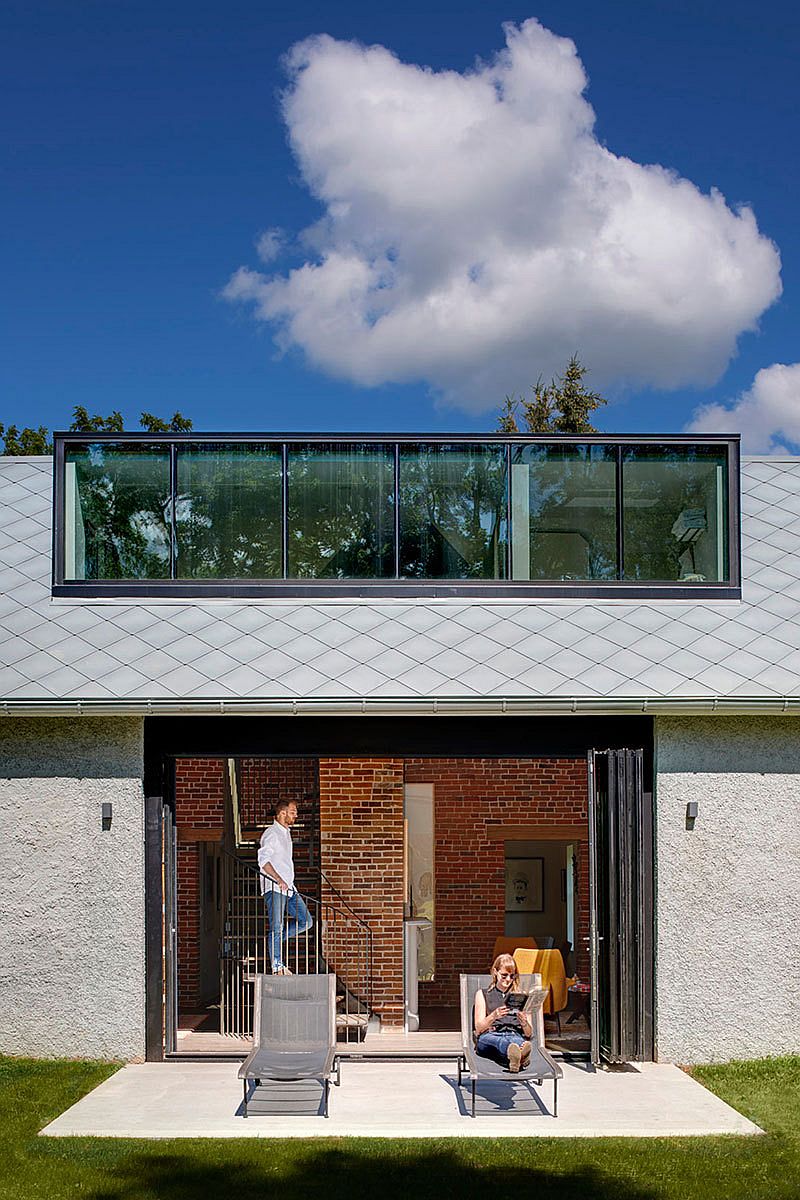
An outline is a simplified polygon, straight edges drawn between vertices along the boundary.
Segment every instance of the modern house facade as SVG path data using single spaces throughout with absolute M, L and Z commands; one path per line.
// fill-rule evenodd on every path
M 313 903 L 319 940 L 294 952 L 324 958 L 346 980 L 346 999 L 390 1027 L 456 1004 L 458 972 L 484 970 L 498 936 L 552 942 L 592 989 L 594 1047 L 611 1061 L 644 1058 L 689 1062 L 800 1051 L 800 725 L 800 458 L 740 458 L 737 438 L 180 435 L 57 435 L 53 458 L 0 458 L 0 805 L 6 914 L 2 923 L 0 1051 L 155 1059 L 174 1052 L 180 1021 L 213 1010 L 223 1036 L 244 1033 L 264 914 L 252 901 L 254 844 L 276 798 L 295 798 L 302 814 L 296 834 L 299 885 Z

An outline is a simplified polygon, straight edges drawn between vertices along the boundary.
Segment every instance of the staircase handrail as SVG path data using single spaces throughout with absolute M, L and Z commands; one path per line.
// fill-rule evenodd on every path
M 230 851 L 222 847 L 221 852 L 224 856 L 232 860 L 241 867 L 255 875 L 258 879 L 260 884 L 263 880 L 271 878 L 263 873 L 256 862 L 248 858 L 245 858 Z M 315 905 L 319 902 L 314 898 L 310 897 L 301 892 L 298 888 L 292 886 L 289 891 L 289 894 L 296 894 L 308 905 Z
M 321 868 L 318 868 L 320 875 L 341 903 L 343 910 L 359 925 L 371 935 L 371 929 L 368 923 L 353 910 L 338 890 L 330 881 Z M 222 854 L 236 862 L 243 868 L 257 876 L 260 881 L 268 878 L 252 860 L 233 853 L 223 847 L 221 850 Z M 295 893 L 309 906 L 318 904 L 317 899 L 307 896 L 296 887 L 292 887 L 291 892 Z M 337 905 L 329 905 L 336 911 Z
M 318 871 L 336 897 L 335 901 L 321 896 L 308 896 L 295 887 L 291 891 L 302 900 L 312 916 L 314 949 L 310 958 L 317 963 L 328 963 L 328 951 L 322 947 L 326 926 L 334 937 L 337 928 L 349 938 L 355 938 L 354 956 L 347 956 L 348 967 L 343 970 L 344 963 L 337 954 L 338 966 L 336 970 L 346 1003 L 344 1017 L 372 1012 L 372 977 L 373 935 L 369 924 L 353 910 L 318 867 Z M 252 857 L 244 857 L 221 845 L 220 850 L 223 862 L 229 864 L 225 874 L 230 883 L 237 877 L 244 882 L 247 893 L 254 899 L 259 891 L 263 896 L 263 884 L 267 878 Z M 224 939 L 228 937 L 228 915 L 231 902 L 227 899 L 221 959 L 221 990 L 223 995 L 222 1012 L 236 1011 L 236 1021 L 241 1021 L 242 1011 L 247 1024 L 247 1005 L 251 1002 L 234 989 L 231 993 L 225 962 L 237 961 L 236 954 L 228 955 Z M 305 933 L 306 971 L 309 959 L 309 940 Z M 353 1030 L 356 1038 L 361 1025 L 346 1027 Z M 299 952 L 302 957 L 302 947 L 298 941 Z M 238 935 L 233 933 L 234 943 Z M 267 953 L 265 941 L 263 953 Z M 325 965 L 325 972 L 331 969 Z
M 320 876 L 338 899 L 345 910 L 358 924 L 371 933 L 370 925 L 358 914 L 351 907 L 325 873 L 320 866 L 318 869 Z

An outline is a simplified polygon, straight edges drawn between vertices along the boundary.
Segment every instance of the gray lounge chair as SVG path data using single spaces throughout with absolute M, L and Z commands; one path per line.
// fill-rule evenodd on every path
M 256 975 L 255 983 L 253 1048 L 238 1072 L 244 1087 L 244 1117 L 248 1115 L 248 1081 L 255 1080 L 257 1088 L 263 1079 L 279 1082 L 319 1079 L 324 1091 L 323 1115 L 327 1117 L 331 1076 L 335 1073 L 337 1086 L 340 1081 L 340 1065 L 336 1049 L 336 975 L 330 973 L 286 976 Z
M 557 1082 L 564 1072 L 544 1047 L 543 1003 L 548 993 L 541 985 L 541 974 L 521 975 L 520 980 L 522 992 L 528 995 L 523 1011 L 530 1016 L 532 1029 L 530 1062 L 517 1074 L 510 1074 L 508 1068 L 492 1059 L 476 1054 L 474 1031 L 474 1002 L 477 991 L 491 985 L 491 975 L 461 974 L 460 980 L 461 1035 L 463 1055 L 471 1082 L 472 1100 L 471 1115 L 475 1118 L 475 1092 L 477 1079 L 536 1081 L 540 1086 L 544 1079 L 553 1079 L 553 1116 L 557 1118 Z M 459 1063 L 458 1083 L 462 1085 L 462 1069 Z

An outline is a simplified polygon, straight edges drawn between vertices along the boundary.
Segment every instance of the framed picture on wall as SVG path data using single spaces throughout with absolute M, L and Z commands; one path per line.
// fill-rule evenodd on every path
M 505 863 L 505 912 L 544 912 L 543 875 L 544 858 L 539 857 L 529 858 L 506 858 Z

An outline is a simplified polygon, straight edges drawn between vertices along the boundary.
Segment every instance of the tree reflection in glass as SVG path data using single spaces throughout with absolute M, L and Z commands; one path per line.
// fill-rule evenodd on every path
M 687 446 L 668 448 L 626 448 L 623 453 L 623 507 L 624 577 L 629 580 L 674 581 L 685 583 L 724 582 L 728 577 L 727 515 L 727 457 L 725 448 Z
M 274 579 L 282 576 L 282 459 L 280 446 L 251 443 L 203 444 L 179 446 L 177 453 L 177 497 L 176 501 L 177 573 L 179 578 L 214 579 Z
M 65 578 L 101 580 L 168 579 L 170 575 L 171 516 L 169 450 L 167 446 L 105 443 L 66 446 L 64 484 Z
M 374 444 L 354 444 L 322 445 L 290 445 L 288 453 L 288 575 L 293 578 L 391 578 L 394 574 L 394 447 Z
M 617 578 L 616 517 L 616 453 L 613 447 L 589 444 L 562 446 L 532 445 L 513 448 L 511 474 L 512 549 L 513 578 L 523 580 L 607 580 Z
M 493 445 L 420 445 L 400 447 L 400 575 L 420 579 L 501 579 L 506 577 L 506 527 L 507 477 L 505 447 Z

